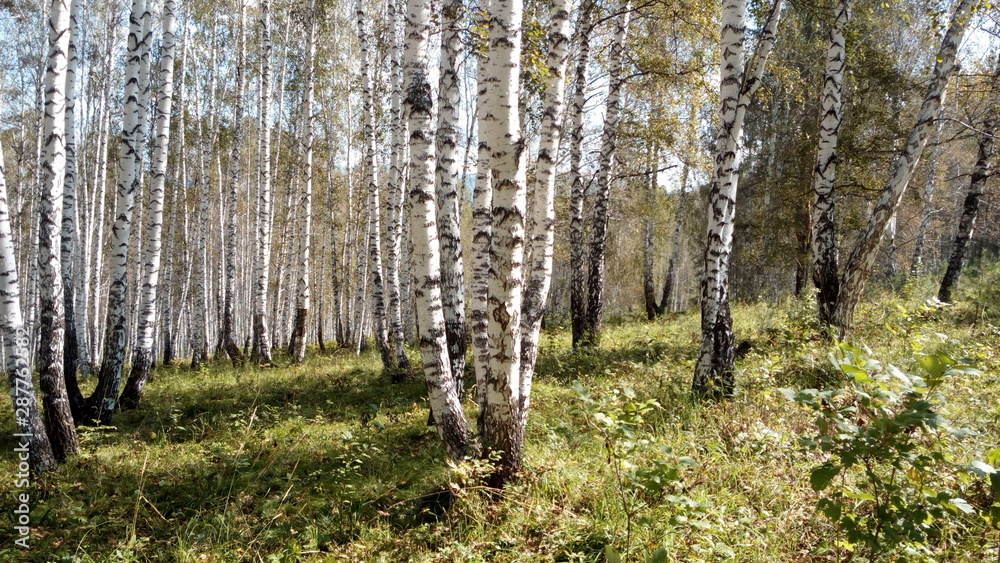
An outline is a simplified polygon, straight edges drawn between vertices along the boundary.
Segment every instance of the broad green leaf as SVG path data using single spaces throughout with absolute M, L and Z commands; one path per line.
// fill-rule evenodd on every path
M 646 563 L 666 563 L 668 553 L 666 549 L 661 547 L 654 551 L 650 557 L 646 558 Z
M 832 480 L 840 473 L 842 467 L 830 463 L 826 463 L 813 469 L 810 476 L 810 482 L 814 491 L 821 491 L 827 488 Z
M 967 514 L 972 514 L 976 512 L 974 508 L 965 500 L 957 497 L 951 500 L 951 504 L 961 511 Z
M 608 545 L 605 549 L 605 552 L 607 563 L 621 563 L 621 557 L 619 553 L 612 546 Z

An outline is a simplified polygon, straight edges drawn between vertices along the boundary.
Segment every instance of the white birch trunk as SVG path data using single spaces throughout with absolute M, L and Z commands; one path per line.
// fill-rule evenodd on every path
M 393 375 L 393 380 L 398 382 L 409 363 L 405 350 L 406 337 L 404 332 L 402 315 L 400 267 L 402 233 L 403 171 L 405 151 L 406 124 L 401 115 L 402 93 L 402 78 L 399 48 L 397 11 L 401 10 L 398 0 L 388 0 L 388 11 L 390 47 L 391 103 L 390 116 L 391 137 L 390 164 L 387 189 L 388 195 L 386 242 L 386 281 L 388 300 L 389 336 L 400 372 Z
M 921 219 L 914 245 L 910 269 L 910 274 L 916 276 L 922 275 L 925 271 L 926 266 L 924 262 L 924 245 L 933 211 L 932 205 L 937 173 L 937 164 L 940 151 L 940 133 L 943 121 L 938 120 L 935 129 L 927 170 L 927 174 L 922 195 Z
M 462 46 L 461 36 L 463 0 L 445 0 L 441 13 L 442 27 L 438 96 L 438 124 L 436 138 L 437 161 L 436 176 L 437 219 L 441 254 L 441 290 L 452 375 L 460 396 L 463 392 L 463 380 L 467 345 L 465 311 L 465 287 L 460 229 L 460 218 L 458 184 L 459 169 L 457 144 L 458 140 L 458 106 L 460 102 L 458 70 L 458 59 Z
M 834 189 L 837 165 L 836 152 L 842 118 L 842 103 L 843 75 L 846 57 L 844 30 L 850 19 L 850 0 L 841 0 L 838 6 L 835 23 L 830 31 L 821 104 L 821 113 L 819 129 L 819 148 L 813 175 L 812 238 L 811 242 L 813 258 L 812 277 L 818 292 L 819 320 L 826 325 L 832 321 L 839 286 L 838 269 L 838 256 L 834 218 Z
M 41 165 L 41 179 L 38 268 L 39 274 L 39 384 L 43 395 L 44 421 L 56 461 L 61 461 L 80 452 L 65 383 L 63 368 L 64 338 L 64 300 L 60 257 L 62 208 L 66 165 L 65 126 L 67 63 L 69 48 L 70 8 L 68 0 L 53 0 L 49 8 L 48 27 L 49 31 L 47 63 L 44 82 L 45 96 L 43 122 L 44 144 Z
M 878 246 L 886 232 L 890 218 L 894 215 L 922 153 L 944 100 L 948 80 L 959 66 L 956 55 L 963 38 L 972 13 L 979 6 L 980 0 L 961 0 L 954 10 L 951 23 L 941 43 L 925 97 L 915 123 L 909 134 L 905 147 L 891 168 L 887 182 L 883 189 L 868 221 L 845 266 L 834 316 L 834 324 L 839 330 L 841 339 L 846 338 L 852 326 L 854 313 L 875 260 Z
M 262 48 L 261 59 L 260 109 L 261 115 L 260 145 L 261 149 L 258 159 L 259 188 L 258 201 L 258 224 L 255 260 L 253 346 L 253 361 L 264 365 L 272 363 L 271 344 L 266 319 L 268 296 L 271 247 L 271 113 L 271 52 L 272 54 L 270 0 L 262 0 L 260 4 L 260 24 Z
M 361 55 L 363 111 L 364 115 L 363 134 L 365 139 L 364 160 L 364 173 L 368 194 L 368 245 L 370 274 L 372 279 L 373 319 L 374 340 L 381 357 L 384 369 L 391 370 L 396 367 L 395 356 L 389 344 L 382 272 L 380 208 L 379 186 L 377 182 L 376 145 L 374 106 L 372 87 L 372 72 L 370 61 L 368 33 L 365 27 L 365 14 L 362 0 L 357 0 L 356 12 Z
M 153 361 L 153 344 L 156 325 L 157 297 L 161 258 L 164 196 L 170 135 L 170 123 L 173 94 L 173 74 L 176 39 L 175 0 L 164 0 L 162 21 L 163 37 L 159 74 L 160 80 L 159 98 L 156 104 L 154 146 L 152 158 L 151 181 L 147 212 L 147 221 L 141 285 L 139 331 L 130 374 L 121 398 L 121 408 L 137 408 L 144 387 L 148 380 Z
M 221 344 L 234 367 L 242 367 L 244 360 L 242 352 L 234 340 L 235 324 L 237 261 L 237 223 L 239 200 L 239 188 L 242 170 L 242 152 L 245 80 L 245 14 L 246 8 L 244 0 L 237 0 L 239 5 L 236 74 L 235 90 L 237 94 L 233 118 L 232 147 L 229 165 L 229 182 L 226 207 L 227 213 L 225 241 L 224 292 L 221 337 Z
M 310 16 L 306 56 L 305 97 L 303 108 L 303 121 L 305 128 L 303 146 L 304 153 L 303 162 L 303 189 L 299 202 L 300 215 L 298 223 L 299 233 L 298 259 L 299 265 L 295 304 L 295 318 L 290 348 L 293 361 L 298 363 L 304 361 L 306 344 L 306 325 L 310 302 L 310 261 L 313 167 L 313 114 L 316 41 L 316 22 Z M 310 15 L 315 13 L 315 0 L 310 4 Z
M 702 340 L 692 387 L 696 395 L 720 398 L 732 395 L 735 388 L 733 369 L 734 354 L 732 324 L 729 309 L 728 275 L 733 241 L 739 162 L 745 113 L 751 98 L 759 87 L 765 64 L 775 42 L 775 33 L 780 17 L 782 0 L 776 0 L 763 31 L 752 68 L 745 68 L 744 49 L 746 0 L 726 0 L 723 5 L 721 41 L 719 125 L 713 178 L 708 209 L 708 232 L 702 283 Z
M 530 260 L 524 289 L 522 327 L 520 346 L 521 356 L 519 402 L 521 433 L 526 424 L 541 325 L 551 284 L 555 219 L 554 196 L 557 160 L 562 134 L 565 103 L 565 79 L 570 43 L 570 20 L 571 0 L 556 0 L 552 6 L 547 42 L 549 51 L 545 62 L 549 73 L 546 79 L 540 143 L 536 167 L 535 180 L 528 231 Z
M 3 332 L 5 367 L 7 373 L 17 431 L 15 439 L 19 447 L 27 445 L 31 472 L 37 474 L 56 469 L 56 459 L 37 405 L 36 396 L 29 364 L 28 336 L 21 316 L 20 293 L 7 199 L 6 174 L 2 145 L 0 145 L 0 326 Z
M 440 257 L 436 222 L 437 212 L 434 189 L 435 151 L 433 142 L 431 89 L 428 79 L 428 44 L 431 22 L 431 0 L 408 0 L 405 33 L 404 64 L 404 113 L 408 121 L 410 160 L 409 194 L 410 226 L 413 248 L 412 274 L 415 280 L 414 296 L 423 368 L 431 410 L 434 414 L 437 428 L 450 459 L 459 460 L 469 453 L 470 428 L 466 420 L 450 370 L 440 284 Z
M 523 7 L 521 0 L 493 0 L 490 10 L 489 53 L 486 80 L 488 95 L 485 119 L 490 122 L 483 136 L 490 144 L 493 185 L 491 239 L 489 259 L 489 289 L 487 307 L 489 347 L 489 373 L 486 382 L 486 411 L 481 414 L 484 451 L 499 454 L 496 470 L 490 479 L 491 486 L 500 487 L 515 476 L 519 469 L 524 433 L 520 423 L 520 349 L 526 204 L 525 149 L 520 124 L 518 103 Z

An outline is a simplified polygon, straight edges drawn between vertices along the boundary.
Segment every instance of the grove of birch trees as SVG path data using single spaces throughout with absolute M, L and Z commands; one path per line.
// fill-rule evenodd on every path
M 302 364 L 315 353 L 378 354 L 387 386 L 418 377 L 426 384 L 429 416 L 451 461 L 480 456 L 492 460 L 491 486 L 504 487 L 522 467 L 535 367 L 544 331 L 567 328 L 579 353 L 598 347 L 606 324 L 701 310 L 700 334 L 692 335 L 691 400 L 725 400 L 735 394 L 740 343 L 730 312 L 731 301 L 809 299 L 822 338 L 848 339 L 867 286 L 903 287 L 908 277 L 940 276 L 939 300 L 949 302 L 966 263 L 1000 254 L 994 147 L 1000 116 L 1000 14 L 979 0 L 945 2 L 622 0 L 307 0 L 4 0 L 0 13 L 0 325 L 19 432 L 33 434 L 31 464 L 40 473 L 79 453 L 78 426 L 110 426 L 119 411 L 141 409 L 157 365 L 181 365 L 194 379 L 227 363 L 234 369 Z

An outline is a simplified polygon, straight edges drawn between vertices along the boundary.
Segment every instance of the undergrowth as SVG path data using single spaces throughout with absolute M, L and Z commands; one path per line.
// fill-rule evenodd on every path
M 33 483 L 31 550 L 13 548 L 12 478 L 0 480 L 0 561 L 471 561 L 831 561 L 866 560 L 873 544 L 889 559 L 908 554 L 862 536 L 846 541 L 844 513 L 867 525 L 873 516 L 862 499 L 851 499 L 845 491 L 868 493 L 866 482 L 885 483 L 886 469 L 873 469 L 874 482 L 845 469 L 817 488 L 816 468 L 839 463 L 845 449 L 803 448 L 802 438 L 824 435 L 815 418 L 828 407 L 817 398 L 810 409 L 788 400 L 779 390 L 826 392 L 839 410 L 846 399 L 832 392 L 852 384 L 830 356 L 834 347 L 820 335 L 809 299 L 778 304 L 744 304 L 733 307 L 737 339 L 748 342 L 737 364 L 738 395 L 725 403 L 692 404 L 688 391 L 697 344 L 698 314 L 676 314 L 655 322 L 632 321 L 609 327 L 599 349 L 570 351 L 568 331 L 556 327 L 543 335 L 530 417 L 524 475 L 500 495 L 483 487 L 484 462 L 448 465 L 434 429 L 428 426 L 423 384 L 416 379 L 394 386 L 381 376 L 377 356 L 311 352 L 304 366 L 235 370 L 218 362 L 197 373 L 180 366 L 158 367 L 138 410 L 116 415 L 110 427 L 80 430 L 83 455 Z M 1000 401 L 996 272 L 975 272 L 963 281 L 961 297 L 950 307 L 924 301 L 933 294 L 932 279 L 905 285 L 905 299 L 874 293 L 858 312 L 852 342 L 867 355 L 908 374 L 920 373 L 919 358 L 931 355 L 960 359 L 978 369 L 953 371 L 933 392 L 947 398 L 928 408 L 955 428 L 967 429 L 960 439 L 937 440 L 932 450 L 951 473 L 934 475 L 934 485 L 952 495 L 940 505 L 958 524 L 924 526 L 918 557 L 938 561 L 997 561 L 1000 517 L 988 472 L 960 469 L 988 466 L 1000 432 Z M 0 434 L 0 471 L 15 474 L 13 431 Z M 919 499 L 922 492 L 909 481 L 896 479 L 909 498 Z M 0 407 L 0 426 L 14 428 L 9 403 Z M 468 389 L 464 404 L 474 421 L 474 391 Z M 855 419 L 843 414 L 862 431 L 873 418 Z M 935 436 L 929 432 L 918 441 L 926 449 Z M 900 460 L 877 460 L 890 468 Z

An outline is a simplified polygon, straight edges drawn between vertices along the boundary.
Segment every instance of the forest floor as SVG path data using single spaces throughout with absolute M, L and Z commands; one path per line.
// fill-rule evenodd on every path
M 907 429 L 895 435 L 896 454 L 859 453 L 862 465 L 842 472 L 822 494 L 813 489 L 828 454 L 806 449 L 799 437 L 819 436 L 813 412 L 789 399 L 781 388 L 851 387 L 828 359 L 835 347 L 819 337 L 810 301 L 734 306 L 736 337 L 753 345 L 738 361 L 738 396 L 721 403 L 692 403 L 688 391 L 697 345 L 698 314 L 694 311 L 651 322 L 632 319 L 610 322 L 599 349 L 571 352 L 566 329 L 545 332 L 531 407 L 523 477 L 499 495 L 483 486 L 484 462 L 447 466 L 436 431 L 426 425 L 427 411 L 421 380 L 391 386 L 380 373 L 377 356 L 312 350 L 304 366 L 236 370 L 217 364 L 195 373 L 182 366 L 157 369 L 138 410 L 117 415 L 111 427 L 79 429 L 83 454 L 33 485 L 30 551 L 12 546 L 15 458 L 10 404 L 0 406 L 0 472 L 11 477 L 0 478 L 0 561 L 614 561 L 620 552 L 624 561 L 826 561 L 872 560 L 871 546 L 848 534 L 849 523 L 875 534 L 885 560 L 996 561 L 1000 556 L 1000 528 L 984 515 L 1000 513 L 988 476 L 970 470 L 972 461 L 997 461 L 1000 432 L 1000 271 L 967 274 L 955 306 L 926 307 L 933 280 L 911 281 L 894 297 L 874 291 L 858 313 L 858 328 L 850 341 L 867 347 L 863 354 L 908 373 L 920 373 L 920 356 L 970 358 L 980 370 L 951 370 L 940 381 L 933 409 L 970 433 Z M 856 390 L 843 395 L 858 408 L 848 413 L 861 431 L 879 425 L 879 415 L 903 408 L 866 409 Z M 888 531 L 921 509 L 909 542 L 890 549 Z M 840 527 L 816 508 L 821 497 L 837 503 Z M 931 455 L 918 472 L 898 458 L 917 451 Z M 830 412 L 846 404 L 841 397 L 820 405 Z M 467 414 L 474 421 L 473 390 L 466 390 Z M 866 383 L 892 392 L 894 379 Z M 887 523 L 874 518 L 885 510 Z

